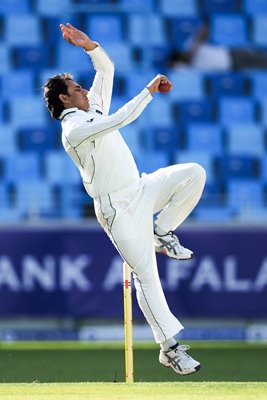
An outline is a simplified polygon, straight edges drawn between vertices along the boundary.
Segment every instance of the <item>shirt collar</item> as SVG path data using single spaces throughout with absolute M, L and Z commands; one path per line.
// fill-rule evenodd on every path
M 68 108 L 63 110 L 59 118 L 62 121 L 67 114 L 70 114 L 75 112 L 79 109 L 76 107 L 72 107 L 74 108 Z

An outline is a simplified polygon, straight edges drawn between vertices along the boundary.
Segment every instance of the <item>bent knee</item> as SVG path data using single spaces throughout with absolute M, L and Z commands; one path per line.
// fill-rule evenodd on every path
M 199 164 L 195 163 L 193 163 L 191 164 L 192 168 L 192 173 L 195 177 L 197 181 L 204 185 L 206 180 L 206 172 L 204 168 Z

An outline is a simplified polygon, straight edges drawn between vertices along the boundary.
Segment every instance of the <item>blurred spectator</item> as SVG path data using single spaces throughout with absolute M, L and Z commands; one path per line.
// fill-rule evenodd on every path
M 192 40 L 187 45 L 187 49 L 184 51 L 175 49 L 170 55 L 169 66 L 173 68 L 183 68 L 189 66 L 196 69 L 204 71 L 216 71 L 237 70 L 249 68 L 262 69 L 267 67 L 267 52 L 263 50 L 254 48 L 228 48 L 224 46 L 208 43 L 208 38 L 209 32 L 207 26 L 202 26 Z

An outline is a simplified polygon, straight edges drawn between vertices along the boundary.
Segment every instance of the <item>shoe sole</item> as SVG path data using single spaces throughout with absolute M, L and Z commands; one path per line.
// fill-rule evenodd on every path
M 155 249 L 156 253 L 158 253 L 169 257 L 170 258 L 178 260 L 189 260 L 193 258 L 194 254 L 192 253 L 190 256 L 182 258 L 176 257 L 172 255 L 165 250 L 161 249 L 161 248 L 156 246 Z
M 177 372 L 178 371 L 174 369 L 172 365 L 168 364 L 165 364 L 161 362 L 160 363 L 167 368 L 169 368 L 173 369 L 176 374 L 185 376 L 186 375 L 191 375 L 197 372 L 201 369 L 201 364 L 197 365 L 195 368 L 195 370 L 187 373 L 183 373 Z

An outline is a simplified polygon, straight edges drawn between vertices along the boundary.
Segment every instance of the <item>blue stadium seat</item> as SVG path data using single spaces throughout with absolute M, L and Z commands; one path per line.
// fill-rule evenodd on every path
M 45 175 L 48 181 L 52 183 L 61 183 L 62 181 L 66 181 L 69 183 L 78 183 L 81 181 L 81 177 L 77 167 L 76 167 L 72 161 L 66 153 L 62 151 L 51 151 L 47 153 L 45 161 Z
M 246 124 L 235 124 L 232 126 L 228 126 L 227 133 L 228 131 L 228 146 L 229 154 L 256 156 L 261 157 L 265 151 L 264 137 L 264 133 L 262 127 L 256 124 Z
M 134 61 L 132 51 L 132 49 L 130 45 L 126 43 L 120 42 L 116 43 L 108 42 L 105 45 L 105 49 L 115 64 L 115 68 L 117 72 L 127 72 L 133 70 L 138 66 L 138 62 Z
M 85 52 L 74 46 L 71 46 L 66 42 L 62 40 L 58 46 L 58 50 L 56 54 L 56 66 L 60 69 L 64 71 L 69 71 L 75 74 L 75 73 L 88 72 L 89 75 L 89 68 L 93 69 L 91 63 L 89 56 Z
M 244 17 L 240 15 L 228 14 L 221 14 L 213 16 L 211 24 L 211 38 L 215 43 L 231 47 L 241 47 L 247 45 L 247 30 L 246 21 Z
M 120 131 L 125 141 L 133 153 L 136 154 L 142 150 L 140 135 L 140 131 L 134 124 L 130 124 L 120 129 Z
M 40 161 L 37 154 L 33 153 L 17 153 L 16 155 L 12 155 L 7 157 L 5 161 L 5 180 L 8 182 L 13 182 L 17 183 L 18 181 L 27 180 L 36 180 L 40 179 Z
M 266 14 L 267 12 L 267 0 L 243 0 L 243 10 L 249 14 L 256 15 Z
M 146 173 L 150 173 L 155 171 L 160 168 L 168 166 L 170 162 L 168 153 L 161 151 L 147 151 L 143 152 L 139 152 L 136 156 L 135 154 L 135 158 L 139 172 L 141 173 L 145 172 Z
M 1 205 L 0 209 L 4 207 L 8 207 L 9 205 L 9 192 L 8 185 L 6 183 L 2 183 L 1 181 L 0 186 L 0 203 Z
M 81 184 L 70 184 L 66 181 L 61 185 L 59 186 L 60 202 L 60 208 L 61 216 L 66 219 L 71 220 L 80 220 L 83 216 L 83 209 L 85 204 L 92 204 L 92 200 L 88 195 L 84 193 L 84 189 L 82 188 Z
M 260 167 L 261 173 L 261 180 L 263 184 L 267 185 L 267 155 L 264 155 L 261 159 L 261 169 Z
M 161 45 L 166 46 L 167 42 L 168 43 L 165 30 L 164 20 L 159 15 L 153 14 L 130 14 L 128 22 L 128 30 L 129 40 L 131 44 L 138 46 L 145 47 L 145 52 L 148 45 Z M 144 38 L 146 39 L 144 43 Z
M 258 15 L 260 16 L 255 16 L 253 20 L 253 30 L 252 35 L 253 41 L 256 46 L 260 46 L 265 47 L 267 46 L 267 16 L 265 15 Z
M 46 216 L 55 216 L 56 206 L 53 190 L 52 186 L 46 181 L 39 180 L 35 181 L 35 180 L 28 181 L 27 179 L 23 181 L 19 181 L 16 183 L 15 196 L 15 203 L 16 207 L 21 213 L 24 217 L 31 218 L 37 218 L 43 215 Z
M 180 134 L 179 130 L 174 128 L 175 127 L 167 128 L 164 127 L 160 128 L 160 127 L 152 130 L 153 146 L 155 150 L 162 151 L 167 151 L 171 153 L 175 151 L 177 151 L 179 143 L 179 138 Z
M 6 72 L 2 74 L 1 95 L 2 99 L 13 99 L 15 96 L 20 97 L 30 96 L 34 95 L 34 78 L 32 72 L 28 70 L 22 71 L 16 71 L 16 73 L 12 72 Z
M 70 0 L 62 0 L 58 1 L 50 0 L 36 0 L 36 8 L 39 15 L 57 15 L 55 16 L 62 14 L 63 9 L 65 15 L 70 9 L 72 5 L 72 1 Z
M 81 14 L 65 13 L 64 11 L 64 18 L 57 16 L 61 14 L 51 15 L 50 16 L 51 10 L 48 10 L 49 15 L 44 15 L 40 17 L 41 24 L 42 30 L 42 36 L 44 41 L 48 44 L 53 43 L 51 44 L 59 43 L 62 39 L 62 33 L 60 27 L 60 23 L 64 22 L 65 23 L 69 22 L 80 30 L 82 26 L 82 19 Z M 55 9 L 61 2 L 52 2 L 55 3 Z M 40 3 L 42 4 L 42 0 Z M 53 8 L 52 11 L 53 14 Z
M 12 206 L 6 206 L 8 207 L 2 206 L 4 207 L 0 207 L 0 221 L 8 224 L 20 222 L 22 220 L 22 216 L 21 213 L 16 207 Z
M 19 127 L 19 128 L 39 126 L 45 125 L 47 114 L 43 98 L 41 96 L 30 96 L 24 97 L 22 102 L 21 97 L 14 97 L 12 101 L 12 105 L 10 113 L 10 121 L 14 127 Z
M 41 126 L 39 127 L 32 127 L 21 129 L 19 130 L 18 134 L 20 146 L 20 149 L 24 151 L 32 151 L 38 153 L 44 153 L 56 147 L 56 143 L 58 145 L 60 138 L 56 136 L 61 136 L 60 132 L 56 134 L 54 130 L 47 126 Z
M 178 49 L 183 50 L 187 50 L 188 44 L 190 40 L 197 32 L 202 24 L 199 18 L 177 18 L 171 17 L 168 22 L 170 40 L 172 47 Z
M 255 121 L 255 105 L 253 100 L 247 98 L 237 97 L 233 97 L 229 98 L 223 98 L 219 99 L 218 103 L 219 121 L 223 124 L 227 125 L 235 123 L 251 123 Z
M 198 14 L 198 5 L 196 0 L 161 0 L 160 9 L 163 14 L 169 16 L 187 16 L 192 17 Z
M 0 14 L 8 15 L 19 14 L 25 14 L 29 12 L 30 10 L 30 0 L 1 0 L 0 5 Z
M 205 206 L 197 205 L 197 206 L 194 210 L 194 220 L 198 222 L 207 223 L 222 223 L 229 222 L 231 221 L 233 217 L 233 213 L 228 207 L 216 206 L 213 205 L 209 206 Z
M 144 0 L 131 0 L 129 3 L 129 0 L 118 0 L 119 6 L 121 10 L 125 10 L 129 14 L 133 12 L 144 12 L 144 11 L 148 12 L 152 12 L 154 9 L 155 5 L 155 1 L 153 0 L 146 0 L 144 3 Z M 108 0 L 111 2 L 112 2 L 112 0 Z
M 210 122 L 214 120 L 213 105 L 209 99 L 204 99 L 200 101 L 193 101 L 181 102 L 177 104 L 178 112 L 178 120 L 180 123 L 201 122 Z
M 18 69 L 29 69 L 33 71 L 37 71 L 39 72 L 42 68 L 46 68 L 50 66 L 50 62 L 49 47 L 39 46 L 22 46 L 13 48 L 14 55 L 13 60 L 14 67 Z
M 147 126 L 156 127 L 172 127 L 174 122 L 172 114 L 171 101 L 169 97 L 162 97 L 165 95 L 161 95 L 163 96 L 157 98 L 156 101 L 152 101 L 143 113 L 141 117 L 144 123 L 146 121 Z
M 179 151 L 175 153 L 175 158 L 174 162 L 178 164 L 185 163 L 197 163 L 201 165 L 205 170 L 207 175 L 207 183 L 211 183 L 214 182 L 215 176 L 214 164 L 213 155 L 211 155 L 208 151 L 190 150 L 182 150 L 184 151 Z
M 187 125 L 186 133 L 187 141 L 187 148 L 192 151 L 207 151 L 211 154 L 216 155 L 221 154 L 223 150 L 223 134 L 222 129 L 219 125 L 203 123 L 195 123 Z
M 5 25 L 5 38 L 6 42 L 10 45 L 15 45 L 17 46 L 22 45 L 26 46 L 27 45 L 37 45 L 41 43 L 41 32 L 40 25 L 38 17 L 31 14 L 27 14 L 22 17 L 17 15 L 6 16 Z
M 265 126 L 267 126 L 267 100 L 266 98 L 262 98 L 260 102 L 260 117 L 261 123 Z
M 238 5 L 238 0 L 204 0 L 203 2 L 203 6 L 204 12 L 209 14 L 222 13 L 228 13 L 237 12 L 239 4 Z
M 256 157 L 236 155 L 230 156 L 224 156 L 226 155 L 216 158 L 217 172 L 221 182 L 227 183 L 231 179 L 237 179 L 242 178 L 240 179 L 254 178 L 259 176 L 259 170 L 260 166 L 259 163 L 259 159 Z
M 5 71 L 10 71 L 11 66 L 10 55 L 10 50 L 8 46 L 4 43 L 0 43 L 0 61 L 1 59 L 0 66 L 0 73 L 7 72 Z
M 176 100 L 182 101 L 191 100 L 201 100 L 204 96 L 204 83 L 202 74 L 197 71 L 191 70 L 181 70 L 179 71 L 172 71 L 168 74 L 169 78 L 173 85 L 173 88 L 168 95 L 171 99 Z
M 252 179 L 248 179 L 242 180 L 234 179 L 229 181 L 227 185 L 227 194 L 228 192 L 227 201 L 228 207 L 229 207 L 242 215 L 242 214 L 246 212 L 248 217 L 251 210 L 254 210 L 264 205 L 263 198 L 263 188 L 261 182 Z
M 156 74 L 156 72 L 149 70 L 141 73 L 138 71 L 130 71 L 125 75 L 126 79 L 126 94 L 129 99 L 129 100 L 133 97 L 137 95 L 141 90 L 145 88 L 148 83 L 153 79 Z
M 17 145 L 16 130 L 9 124 L 1 124 L 0 122 L 0 156 L 13 155 L 16 153 L 17 149 Z
M 0 101 L 0 123 L 2 124 L 7 121 L 6 108 L 6 102 L 5 102 L 1 100 Z
M 250 74 L 251 90 L 252 96 L 258 99 L 265 98 L 266 98 L 267 88 L 267 72 L 265 71 L 254 71 Z
M 106 15 L 99 15 L 95 14 L 88 17 L 86 23 L 85 31 L 88 32 L 89 36 L 96 38 L 104 47 L 106 42 L 119 42 L 123 41 L 124 37 L 123 30 L 122 21 L 119 15 L 115 14 L 111 15 L 112 14 Z
M 246 94 L 247 90 L 247 79 L 242 73 L 230 72 L 224 73 L 214 73 L 207 76 L 207 80 L 209 87 L 210 94 L 215 97 L 222 96 L 242 96 Z

